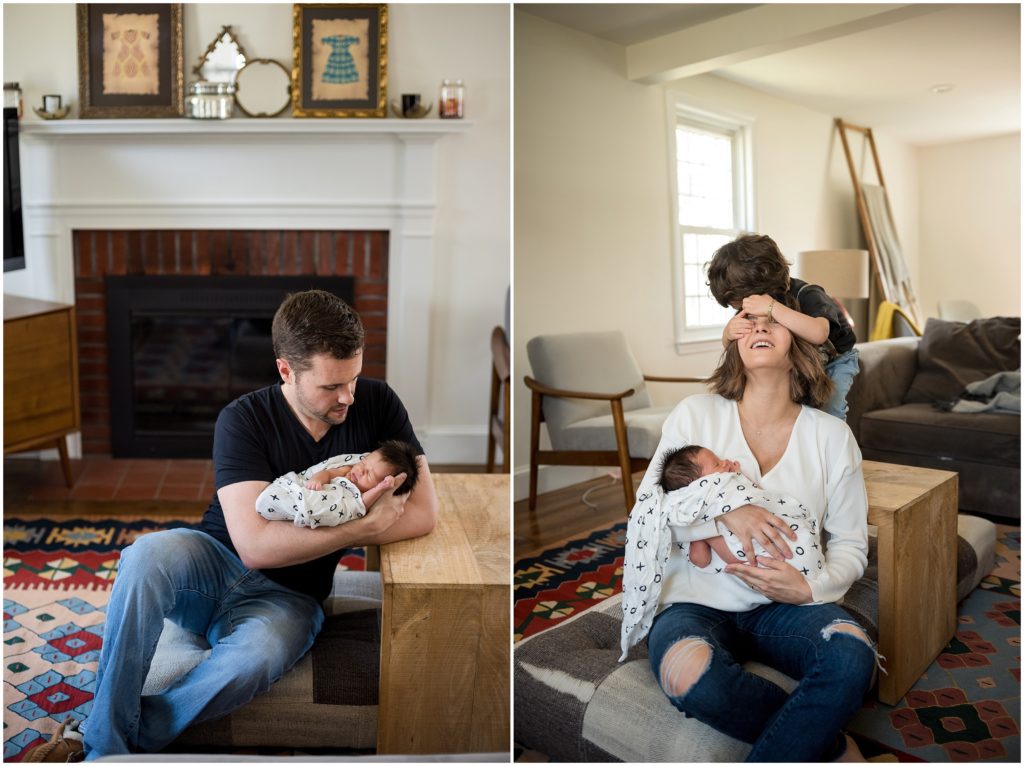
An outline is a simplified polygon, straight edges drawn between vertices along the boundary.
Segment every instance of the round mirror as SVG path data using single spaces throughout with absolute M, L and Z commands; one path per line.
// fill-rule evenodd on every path
M 234 83 L 239 71 L 246 65 L 246 56 L 244 51 L 233 35 L 230 26 L 224 26 L 219 34 L 211 43 L 192 71 L 201 79 L 208 82 L 223 82 Z
M 291 75 L 281 62 L 269 59 L 253 59 L 246 64 L 238 74 L 236 81 L 235 101 L 239 109 L 248 117 L 276 117 L 286 110 L 291 102 Z

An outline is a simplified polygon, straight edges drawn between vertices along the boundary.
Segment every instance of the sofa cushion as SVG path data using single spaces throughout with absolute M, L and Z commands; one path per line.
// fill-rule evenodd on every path
M 1018 369 L 1020 365 L 1020 317 L 995 317 L 977 320 L 966 324 L 929 318 L 918 348 L 918 371 L 904 399 L 905 403 L 941 402 L 956 399 L 968 383 L 984 379 L 997 372 Z
M 1020 418 L 990 413 L 961 414 L 937 410 L 930 404 L 908 404 L 868 413 L 861 419 L 859 443 L 862 450 L 883 450 L 891 453 L 924 454 L 941 459 L 963 460 L 1000 466 L 1017 466 L 1020 462 Z

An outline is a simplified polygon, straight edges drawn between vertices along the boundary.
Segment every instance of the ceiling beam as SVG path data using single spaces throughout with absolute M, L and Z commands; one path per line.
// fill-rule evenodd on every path
M 663 83 L 713 71 L 730 65 L 890 24 L 941 9 L 940 4 L 766 4 L 626 47 L 626 69 L 629 80 L 647 84 Z

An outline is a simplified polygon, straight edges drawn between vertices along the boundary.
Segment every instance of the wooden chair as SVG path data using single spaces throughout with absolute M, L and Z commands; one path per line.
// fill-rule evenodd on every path
M 662 424 L 673 406 L 652 407 L 645 382 L 703 382 L 704 378 L 649 376 L 642 373 L 621 332 L 608 332 L 537 336 L 528 342 L 527 351 L 534 377 L 524 376 L 525 383 L 532 392 L 529 491 L 529 509 L 536 508 L 538 473 L 539 465 L 612 466 L 621 469 L 627 514 L 636 502 L 631 474 L 646 468 L 660 441 Z M 542 421 L 547 424 L 552 450 L 540 450 L 540 430 Z
M 511 373 L 509 340 L 503 328 L 497 325 L 492 331 L 491 340 L 492 365 L 486 470 L 490 473 L 494 472 L 496 446 L 500 439 L 502 455 L 501 473 L 508 473 L 510 462 L 510 437 L 509 433 L 510 415 L 510 377 Z

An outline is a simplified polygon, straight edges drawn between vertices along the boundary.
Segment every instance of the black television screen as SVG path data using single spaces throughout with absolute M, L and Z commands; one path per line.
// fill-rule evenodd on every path
M 25 255 L 23 229 L 19 148 L 19 129 L 17 109 L 13 107 L 4 107 L 4 132 L 3 155 L 4 180 L 3 197 L 4 210 L 3 214 L 4 246 L 3 250 L 4 272 L 25 268 Z

